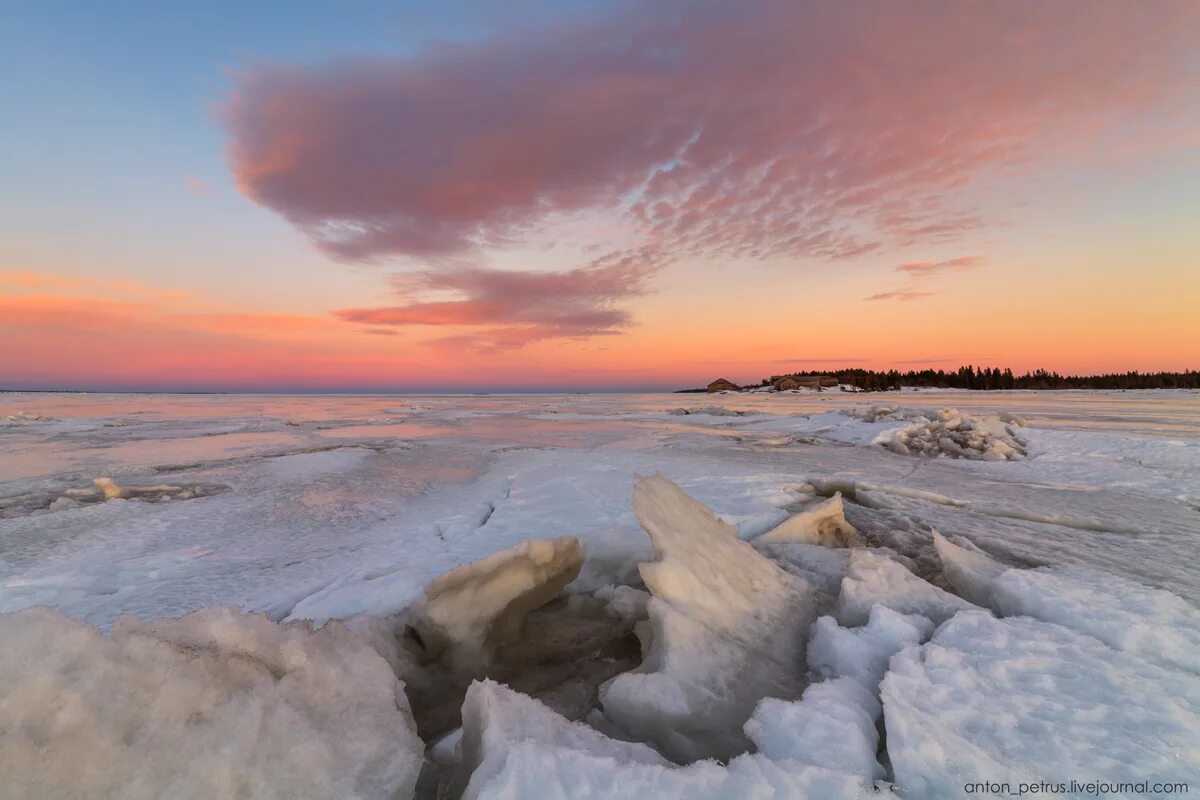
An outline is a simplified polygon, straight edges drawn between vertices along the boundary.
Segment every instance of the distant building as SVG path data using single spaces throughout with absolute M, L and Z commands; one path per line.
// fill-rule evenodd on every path
M 740 387 L 728 380 L 723 378 L 719 378 L 708 384 L 706 391 L 709 393 L 724 391 L 740 391 Z

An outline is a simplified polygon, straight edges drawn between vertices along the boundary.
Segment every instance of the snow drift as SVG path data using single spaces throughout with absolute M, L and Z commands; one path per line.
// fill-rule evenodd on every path
M 303 623 L 276 624 L 263 615 L 245 615 L 231 608 L 219 607 L 145 624 L 130 616 L 120 617 L 108 638 L 91 626 L 42 607 L 0 616 L 0 767 L 0 797 L 150 798 L 393 798 L 411 795 L 422 763 L 423 745 L 416 734 L 404 695 L 386 662 L 338 622 L 315 631 Z
M 639 740 L 652 742 L 671 758 L 684 762 L 712 756 L 727 758 L 748 749 L 741 727 L 762 697 L 795 698 L 802 689 L 804 638 L 815 613 L 813 593 L 804 580 L 792 577 L 738 538 L 735 530 L 661 474 L 635 480 L 634 505 L 636 516 L 654 544 L 656 561 L 640 565 L 641 576 L 652 596 L 648 604 L 651 640 L 641 667 L 616 677 L 601 689 L 601 703 L 608 718 Z

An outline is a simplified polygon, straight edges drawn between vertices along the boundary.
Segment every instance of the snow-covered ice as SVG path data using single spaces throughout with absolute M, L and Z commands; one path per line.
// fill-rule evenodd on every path
M 1200 674 L 1200 610 L 1171 593 L 1147 587 L 1120 577 L 1073 566 L 1013 570 L 990 559 L 988 555 L 954 544 L 935 533 L 935 544 L 951 583 L 964 596 L 1005 616 L 1028 616 L 1064 626 L 1092 636 L 1114 648 L 1139 655 L 1148 660 Z
M 1027 784 L 1102 781 L 1120 783 L 1194 781 L 1200 757 L 1200 677 L 1169 669 L 1112 649 L 1098 640 L 1063 627 L 1025 617 L 998 619 L 982 611 L 962 612 L 938 629 L 929 644 L 904 650 L 894 658 L 882 684 L 888 749 L 899 793 L 907 797 L 937 800 L 962 797 L 966 783 Z M 1144 796 L 1128 790 L 1116 796 Z

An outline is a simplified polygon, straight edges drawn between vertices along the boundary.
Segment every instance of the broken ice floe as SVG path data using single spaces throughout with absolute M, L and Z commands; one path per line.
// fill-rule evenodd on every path
M 814 614 L 813 591 L 804 581 L 791 576 L 738 538 L 736 531 L 662 475 L 636 479 L 634 497 L 635 513 L 654 544 L 656 561 L 640 565 L 641 576 L 652 596 L 648 604 L 651 638 L 644 662 L 636 671 L 619 676 L 603 687 L 600 698 L 606 716 L 638 739 L 652 742 L 674 759 L 688 761 L 713 756 L 729 757 L 747 749 L 741 727 L 763 696 L 796 697 L 802 687 L 802 669 L 805 632 Z
M 1023 459 L 1028 453 L 1025 441 L 1015 433 L 1012 426 L 999 418 L 985 418 L 964 413 L 954 409 L 945 409 L 932 418 L 917 415 L 904 427 L 883 432 L 874 439 L 874 443 L 899 454 L 995 461 Z
M 15 425 L 42 422 L 47 422 L 56 421 L 55 417 L 43 415 L 38 413 L 25 410 L 15 412 L 5 415 L 3 422 L 8 425 Z
M 667 413 L 678 416 L 699 415 L 741 417 L 746 416 L 747 412 L 742 410 L 732 410 L 722 406 L 714 406 L 686 407 L 682 407 L 671 409 Z
M 777 543 L 788 542 L 814 544 L 830 547 L 862 547 L 863 542 L 857 531 L 845 518 L 842 495 L 839 491 L 831 497 L 816 502 L 756 539 L 761 543 Z
M 850 553 L 848 568 L 841 582 L 836 614 L 841 625 L 866 625 L 874 609 L 884 607 L 903 614 L 918 614 L 940 624 L 960 611 L 975 608 L 971 603 L 918 577 L 894 559 L 861 549 L 857 549 Z
M 583 558 L 582 548 L 576 537 L 563 537 L 553 540 L 530 540 L 476 562 L 458 567 L 433 581 L 411 609 L 408 622 L 422 649 L 430 659 L 444 656 L 453 667 L 468 672 L 480 672 L 488 667 L 496 647 L 517 640 L 528 613 L 557 596 L 579 573 Z

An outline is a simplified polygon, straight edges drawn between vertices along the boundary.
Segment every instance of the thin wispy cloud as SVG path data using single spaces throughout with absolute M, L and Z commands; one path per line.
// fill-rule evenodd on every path
M 987 259 L 982 256 L 963 256 L 943 261 L 923 261 L 907 262 L 897 266 L 895 270 L 917 277 L 926 277 L 942 273 L 959 271 L 978 267 L 987 263 Z
M 886 300 L 911 301 L 933 296 L 937 293 L 926 291 L 897 290 L 879 293 L 863 298 L 868 301 L 881 301 Z

